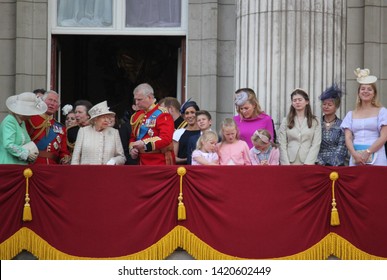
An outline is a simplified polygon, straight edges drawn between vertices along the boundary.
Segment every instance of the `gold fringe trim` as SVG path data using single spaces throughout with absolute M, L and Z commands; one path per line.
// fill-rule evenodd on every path
M 274 258 L 281 260 L 324 260 L 333 255 L 337 257 L 342 260 L 387 260 L 387 258 L 380 257 L 373 255 L 367 253 L 359 249 L 345 239 L 335 233 L 330 233 L 316 244 L 310 248 L 302 252 L 290 256 L 279 258 Z
M 34 232 L 26 227 L 22 228 L 7 240 L 0 244 L 0 260 L 11 259 L 24 249 L 30 252 L 38 258 L 42 260 L 95 260 L 99 259 L 108 260 L 161 260 L 166 258 L 174 252 L 179 247 L 185 250 L 194 258 L 200 260 L 237 260 L 242 258 L 221 253 L 208 245 L 195 235 L 183 226 L 177 226 L 153 245 L 139 252 L 129 255 L 111 258 L 97 258 L 73 256 L 62 252 L 54 248 Z M 279 260 L 324 260 L 333 255 L 343 260 L 387 260 L 387 258 L 375 256 L 362 251 L 354 246 L 349 242 L 335 233 L 329 233 L 326 237 L 310 248 L 294 255 L 277 258 L 272 258 Z
M 181 241 L 180 247 L 187 251 L 193 257 L 198 260 L 233 260 L 244 259 L 238 257 L 225 254 L 221 253 L 204 242 L 194 234 L 184 227 L 178 226 L 174 228 L 178 228 Z

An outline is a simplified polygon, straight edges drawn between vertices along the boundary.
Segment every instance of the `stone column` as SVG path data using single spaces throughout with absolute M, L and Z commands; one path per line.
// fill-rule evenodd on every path
M 353 72 L 357 67 L 370 69 L 372 74 L 378 77 L 377 85 L 379 98 L 384 106 L 387 106 L 387 27 L 387 1 L 363 1 L 348 1 L 347 8 L 347 47 L 346 51 L 348 59 L 346 73 L 347 82 L 346 86 L 347 90 L 346 102 L 348 111 L 354 109 L 356 100 L 358 85 Z
M 11 95 L 15 94 L 15 51 L 16 41 L 15 36 L 16 8 L 16 4 L 10 1 L 7 2 L 1 1 L 0 6 L 0 21 L 1 25 L 0 34 L 0 48 L 1 52 L 0 61 L 0 86 L 1 90 L 0 97 L 0 123 L 8 112 L 8 110 L 5 104 L 7 98 Z
M 32 91 L 37 88 L 46 88 L 47 78 L 47 27 L 48 29 L 47 20 L 47 0 L 40 1 L 16 1 L 16 71 L 15 88 L 17 93 L 28 91 Z
M 274 122 L 278 125 L 288 112 L 290 104 L 290 94 L 294 88 L 303 88 L 309 93 L 314 114 L 321 116 L 319 96 L 325 88 L 335 82 L 345 87 L 345 50 L 346 28 L 346 0 L 313 0 L 263 0 L 259 1 L 237 0 L 237 20 L 236 73 L 235 82 L 236 88 L 245 87 L 253 88 L 256 92 L 262 108 L 273 117 Z
M 201 109 L 207 110 L 211 113 L 213 122 L 213 129 L 215 130 L 218 123 L 226 117 L 232 117 L 233 110 L 234 106 L 232 104 L 234 88 L 235 59 L 234 55 L 235 51 L 235 11 L 236 7 L 235 0 L 189 0 L 189 18 L 187 42 L 187 84 L 186 97 L 195 100 L 199 104 Z

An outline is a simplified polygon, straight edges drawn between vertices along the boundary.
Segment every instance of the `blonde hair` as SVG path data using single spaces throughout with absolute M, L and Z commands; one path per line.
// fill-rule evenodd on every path
M 378 97 L 376 84 L 374 83 L 370 84 L 369 85 L 373 88 L 374 92 L 374 97 L 371 104 L 375 107 L 379 108 L 383 106 L 382 105 L 379 100 Z M 362 101 L 359 97 L 359 95 L 360 89 L 363 84 L 359 84 L 358 88 L 356 104 L 356 109 L 360 109 L 360 108 L 362 105 Z
M 230 118 L 225 118 L 222 122 L 221 124 L 219 133 L 222 137 L 222 144 L 225 140 L 224 131 L 225 128 L 234 128 L 236 131 L 236 139 L 239 140 L 240 138 L 240 133 L 238 127 L 235 122 L 234 119 Z
M 218 136 L 216 132 L 210 130 L 204 131 L 197 141 L 196 148 L 197 150 L 201 150 L 203 147 L 203 142 L 207 142 L 213 140 L 218 141 Z
M 237 113 L 243 118 L 242 114 L 241 113 L 241 108 L 244 104 L 248 102 L 249 103 L 254 107 L 253 112 L 253 117 L 255 117 L 259 115 L 263 112 L 260 105 L 255 92 L 250 88 L 241 88 L 236 91 L 235 94 L 240 94 L 238 93 L 246 92 L 247 94 L 247 100 L 241 105 L 240 106 L 236 105 Z

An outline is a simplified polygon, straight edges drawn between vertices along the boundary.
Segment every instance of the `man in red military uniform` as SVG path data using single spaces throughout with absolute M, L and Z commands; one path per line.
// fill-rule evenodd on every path
M 172 136 L 174 131 L 174 122 L 172 117 L 165 108 L 159 106 L 155 101 L 153 88 L 148 84 L 144 83 L 137 86 L 134 90 L 134 99 L 138 110 L 131 118 L 132 133 L 129 145 L 130 154 L 133 159 L 139 157 L 141 165 L 170 165 L 175 164 L 175 158 L 173 150 Z
M 71 159 L 70 154 L 67 148 L 66 138 L 66 128 L 54 119 L 54 114 L 59 110 L 59 95 L 54 91 L 49 91 L 44 94 L 42 98 L 47 105 L 48 108 L 45 114 L 34 116 L 33 115 L 27 123 L 26 121 L 26 128 L 28 133 L 39 149 L 39 154 L 35 164 L 69 164 Z

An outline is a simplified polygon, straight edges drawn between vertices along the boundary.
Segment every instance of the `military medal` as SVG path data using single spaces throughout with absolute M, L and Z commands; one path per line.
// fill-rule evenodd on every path
M 148 133 L 148 134 L 151 138 L 152 136 L 153 138 L 154 132 L 152 129 L 153 128 L 149 128 Z
M 53 131 L 56 133 L 63 134 L 63 130 L 61 126 L 55 125 L 53 125 Z
M 155 127 L 156 125 L 156 120 L 153 115 L 152 118 L 146 120 L 146 124 L 145 122 L 146 127 Z
M 56 151 L 58 148 L 59 147 L 57 142 L 54 142 L 53 145 Z

